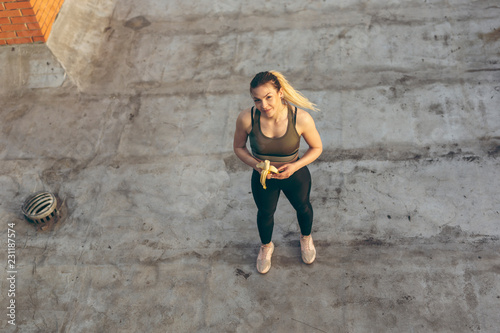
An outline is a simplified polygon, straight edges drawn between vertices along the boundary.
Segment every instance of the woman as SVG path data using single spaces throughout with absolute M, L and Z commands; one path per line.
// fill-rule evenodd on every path
M 311 234 L 313 218 L 313 212 L 309 197 L 311 186 L 311 178 L 307 165 L 317 159 L 322 151 L 322 142 L 313 119 L 309 113 L 295 106 L 316 111 L 316 106 L 293 88 L 281 73 L 274 71 L 258 73 L 250 83 L 250 93 L 254 101 L 255 106 L 242 111 L 237 118 L 233 147 L 236 155 L 245 163 L 254 169 L 251 183 L 253 196 L 258 209 L 257 220 L 258 230 L 262 244 L 257 259 L 257 270 L 263 274 L 267 273 L 271 266 L 271 257 L 275 247 L 272 241 L 272 235 L 274 224 L 274 216 L 280 192 L 284 193 L 296 211 L 301 233 L 300 239 L 302 259 L 307 264 L 311 264 L 316 257 L 316 253 Z M 260 181 L 260 173 L 264 171 L 256 165 L 265 160 L 269 160 L 271 165 L 277 168 L 278 173 L 268 173 L 265 181 L 266 189 Z M 303 156 L 299 159 L 298 152 L 301 135 L 309 147 Z M 247 149 L 246 143 L 249 137 L 252 153 Z

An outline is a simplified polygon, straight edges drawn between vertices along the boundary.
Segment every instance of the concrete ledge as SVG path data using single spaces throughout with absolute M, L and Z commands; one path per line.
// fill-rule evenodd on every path
M 3 64 L 0 77 L 0 95 L 7 96 L 15 94 L 21 94 L 31 89 L 50 88 L 60 87 L 64 82 L 66 77 L 64 69 L 50 51 L 45 44 L 32 44 L 26 45 L 4 46 L 0 47 L 0 62 Z

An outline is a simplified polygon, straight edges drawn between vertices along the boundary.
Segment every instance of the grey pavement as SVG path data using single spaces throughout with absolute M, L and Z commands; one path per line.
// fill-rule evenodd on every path
M 500 52 L 500 7 L 497 1 L 377 1 L 359 0 L 321 1 L 199 1 L 65 0 L 47 44 L 0 47 L 0 129 L 0 232 L 2 251 L 0 330 L 7 332 L 491 332 L 500 331 Z M 309 166 L 314 180 L 311 199 L 314 210 L 313 236 L 319 253 L 312 266 L 301 263 L 298 227 L 293 209 L 283 195 L 279 204 L 273 238 L 276 245 L 269 274 L 261 275 L 254 268 L 259 246 L 249 169 L 232 152 L 234 125 L 239 111 L 252 105 L 247 86 L 255 73 L 272 68 L 283 72 L 292 84 L 318 105 L 322 112 L 312 114 L 325 146 L 322 156 Z M 42 230 L 24 220 L 20 207 L 29 195 L 37 191 L 55 192 L 62 203 L 60 221 Z M 15 231 L 15 296 L 9 296 L 8 233 L 9 223 Z M 10 323 L 8 304 L 15 299 L 15 326 Z

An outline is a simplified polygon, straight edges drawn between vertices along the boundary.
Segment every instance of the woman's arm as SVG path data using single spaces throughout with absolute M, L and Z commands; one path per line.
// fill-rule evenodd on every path
M 251 130 L 252 125 L 251 120 L 251 109 L 247 109 L 242 111 L 238 117 L 236 122 L 236 126 L 233 143 L 233 149 L 238 158 L 251 167 L 260 173 L 261 170 L 255 167 L 261 160 L 256 159 L 248 150 L 246 146 L 248 135 Z
M 297 124 L 296 126 L 298 134 L 303 136 L 309 147 L 303 156 L 295 162 L 284 165 L 277 169 L 281 172 L 278 174 L 273 174 L 271 178 L 280 179 L 284 179 L 289 177 L 299 169 L 313 162 L 321 155 L 323 148 L 321 138 L 317 130 L 312 116 L 307 112 L 299 109 L 297 115 Z

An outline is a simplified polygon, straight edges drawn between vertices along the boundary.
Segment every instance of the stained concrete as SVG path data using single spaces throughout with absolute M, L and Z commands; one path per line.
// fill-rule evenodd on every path
M 0 47 L 1 68 L 0 204 L 1 236 L 7 244 L 7 223 L 16 223 L 16 327 L 7 323 L 8 282 L 2 270 L 0 301 L 5 312 L 0 321 L 0 327 L 7 332 L 495 332 L 500 325 L 500 268 L 498 258 L 500 243 L 499 155 L 500 151 L 499 7 L 496 1 L 252 1 L 86 1 L 66 0 L 47 44 Z M 271 271 L 265 276 L 256 273 L 255 262 L 259 244 L 255 221 L 256 211 L 249 188 L 250 170 L 232 154 L 232 139 L 237 112 L 251 105 L 247 84 L 256 71 L 276 68 L 323 110 L 312 114 L 324 142 L 324 153 L 310 168 L 313 175 L 312 203 L 315 211 L 313 233 L 319 256 L 312 266 L 301 264 L 297 222 L 288 201 L 279 202 L 274 237 L 276 247 Z M 39 190 L 53 191 L 64 201 L 63 220 L 46 230 L 38 230 L 22 218 L 20 207 L 28 195 Z M 6 249 L 0 256 L 7 263 Z
M 58 88 L 63 84 L 66 78 L 66 74 L 60 63 L 54 56 L 45 44 L 34 44 L 27 47 L 23 45 L 19 46 L 3 46 L 0 52 L 0 61 L 3 65 L 0 80 L 0 95 L 7 99 L 11 96 L 22 94 L 24 90 L 29 89 Z

